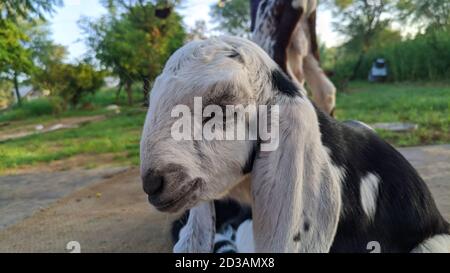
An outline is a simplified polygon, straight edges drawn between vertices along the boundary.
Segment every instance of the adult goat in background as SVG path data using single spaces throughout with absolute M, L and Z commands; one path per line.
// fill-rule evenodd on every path
M 319 51 L 316 32 L 316 16 L 317 0 L 251 0 L 251 19 L 252 40 L 266 51 L 269 55 L 283 70 L 287 74 L 298 84 L 303 86 L 306 81 L 311 91 L 313 99 L 316 105 L 326 113 L 334 115 L 336 88 L 321 69 L 319 61 Z

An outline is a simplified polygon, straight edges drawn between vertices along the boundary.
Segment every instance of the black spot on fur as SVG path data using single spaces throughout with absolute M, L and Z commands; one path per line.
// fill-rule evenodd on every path
M 273 88 L 277 90 L 281 93 L 291 97 L 297 96 L 301 96 L 301 94 L 299 90 L 299 88 L 295 83 L 290 80 L 286 74 L 277 69 L 273 71 L 272 72 L 272 84 Z
M 186 210 L 181 217 L 172 223 L 171 230 L 171 234 L 173 245 L 179 240 L 179 233 L 182 227 L 185 226 L 188 220 L 189 214 L 189 210 Z
M 254 160 L 255 160 L 257 153 L 258 150 L 259 152 L 259 148 L 260 144 L 259 143 L 253 147 L 251 152 L 242 170 L 243 175 L 244 174 L 247 174 L 251 172 L 253 169 Z
M 260 3 L 260 0 L 252 0 L 250 1 L 251 19 L 251 27 L 250 29 L 253 33 L 253 29 L 254 31 L 257 16 L 259 3 Z M 264 1 L 261 5 L 260 10 L 259 8 L 260 12 L 262 12 L 264 11 L 267 4 L 267 1 Z
M 305 221 L 303 225 L 303 229 L 306 233 L 307 231 L 308 233 L 310 226 L 309 222 L 307 222 Z
M 293 239 L 294 242 L 299 242 L 301 238 L 300 232 L 299 232 L 296 234 L 295 235 Z
M 232 244 L 232 242 L 224 240 L 222 241 L 218 241 L 220 242 L 215 243 L 214 247 L 213 252 L 217 252 L 220 248 L 230 245 L 230 246 L 234 246 Z

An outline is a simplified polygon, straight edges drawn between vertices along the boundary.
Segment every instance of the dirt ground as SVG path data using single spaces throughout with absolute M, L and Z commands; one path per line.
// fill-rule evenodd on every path
M 149 205 L 141 188 L 138 171 L 135 167 L 77 191 L 57 201 L 45 209 L 41 209 L 32 216 L 0 232 L 0 252 L 68 252 L 65 247 L 69 241 L 76 241 L 80 243 L 82 252 L 170 252 L 169 225 L 173 217 L 157 212 Z
M 0 252 L 67 252 L 66 247 L 68 242 L 73 241 L 80 242 L 81 252 L 170 252 L 171 248 L 169 232 L 171 222 L 176 216 L 157 212 L 149 205 L 141 187 L 137 168 L 129 168 L 107 175 L 101 176 L 98 180 L 92 179 L 77 188 L 64 187 L 69 190 L 60 192 L 61 197 L 57 197 L 44 208 L 33 207 L 33 213 L 14 224 L 10 224 L 0 232 Z M 429 186 L 438 204 L 440 210 L 446 219 L 450 220 L 450 145 L 419 147 L 400 149 L 403 153 L 419 171 Z M 36 199 L 36 195 L 24 195 L 22 190 L 10 188 L 10 192 L 14 194 L 16 199 L 22 201 L 23 207 L 15 210 L 10 210 L 6 213 L 20 213 L 21 209 L 32 206 L 33 199 Z M 62 185 L 58 184 L 53 187 L 47 187 L 46 191 L 53 192 L 61 189 Z M 2 192 L 5 179 L 11 179 L 11 176 L 0 177 L 0 192 Z M 0 203 L 0 218 L 4 218 L 6 212 L 1 210 L 5 206 Z M 33 184 L 22 182 L 28 187 L 38 184 L 35 179 Z M 24 175 L 21 179 L 29 181 Z M 0 201 L 5 197 L 0 196 Z

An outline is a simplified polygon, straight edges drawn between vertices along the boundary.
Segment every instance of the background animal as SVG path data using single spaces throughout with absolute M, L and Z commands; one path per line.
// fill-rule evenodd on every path
M 251 10 L 252 22 L 251 26 L 252 34 L 252 40 L 265 50 L 291 79 L 301 86 L 306 82 L 312 94 L 313 100 L 317 106 L 325 112 L 334 115 L 336 88 L 323 71 L 320 66 L 320 58 L 316 30 L 316 16 L 317 0 L 251 0 Z

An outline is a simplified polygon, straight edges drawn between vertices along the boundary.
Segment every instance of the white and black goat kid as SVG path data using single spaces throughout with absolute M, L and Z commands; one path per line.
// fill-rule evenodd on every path
M 392 147 L 370 130 L 363 127 L 351 127 L 338 122 L 314 106 L 301 88 L 289 79 L 266 53 L 254 43 L 244 39 L 232 37 L 221 37 L 187 43 L 170 57 L 161 75 L 156 79 L 150 98 L 150 104 L 141 140 L 141 172 L 144 188 L 150 202 L 160 211 L 171 212 L 190 210 L 183 236 L 173 249 L 177 252 L 213 252 L 216 215 L 213 200 L 230 197 L 252 207 L 254 252 L 367 252 L 367 244 L 372 241 L 378 241 L 382 252 L 448 251 L 450 246 L 449 226 L 439 213 L 427 187 L 413 167 Z M 170 114 L 175 105 L 183 105 L 190 110 L 194 107 L 194 97 L 202 97 L 205 104 L 226 105 L 279 105 L 278 148 L 272 151 L 264 151 L 259 147 L 264 144 L 262 140 L 175 140 L 171 135 L 171 128 L 178 119 Z M 215 128 L 226 131 L 228 126 Z

